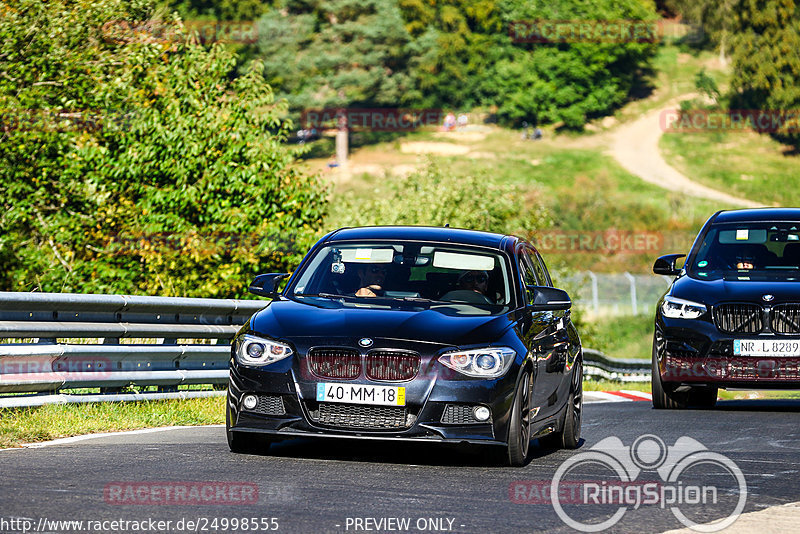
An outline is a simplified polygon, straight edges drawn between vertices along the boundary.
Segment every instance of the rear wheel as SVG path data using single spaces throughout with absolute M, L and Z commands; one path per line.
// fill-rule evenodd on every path
M 573 372 L 570 389 L 570 395 L 565 412 L 563 424 L 560 431 L 549 434 L 540 438 L 540 443 L 546 447 L 564 449 L 574 449 L 578 447 L 580 440 L 582 417 L 582 409 L 583 377 L 582 366 L 580 362 L 576 362 Z
M 526 373 L 520 379 L 514 398 L 508 436 L 507 455 L 508 464 L 512 466 L 522 466 L 526 461 L 528 454 L 531 436 L 530 435 L 530 425 L 531 421 L 530 412 L 530 375 Z

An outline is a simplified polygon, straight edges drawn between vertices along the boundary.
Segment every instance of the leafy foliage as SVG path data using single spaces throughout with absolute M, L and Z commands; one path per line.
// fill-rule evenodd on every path
M 497 109 L 500 120 L 509 123 L 527 121 L 545 123 L 562 121 L 570 128 L 581 128 L 587 118 L 610 112 L 627 98 L 634 85 L 646 74 L 657 45 L 651 42 L 516 43 L 508 33 L 512 23 L 519 21 L 564 20 L 655 20 L 654 4 L 637 0 L 606 0 L 590 3 L 579 0 L 560 0 L 546 5 L 520 0 L 447 0 L 429 3 L 418 0 L 286 0 L 261 17 L 258 58 L 263 61 L 267 78 L 295 109 L 332 106 L 371 107 L 465 108 L 479 106 Z
M 548 227 L 551 223 L 547 212 L 535 196 L 525 195 L 523 188 L 500 182 L 484 173 L 463 176 L 445 172 L 433 161 L 429 161 L 423 169 L 404 178 L 384 181 L 380 186 L 367 193 L 346 196 L 332 208 L 331 219 L 338 226 L 389 225 L 423 225 L 468 228 L 505 233 L 526 234 L 538 229 Z
M 283 145 L 289 125 L 281 120 L 286 103 L 276 102 L 259 68 L 233 80 L 234 56 L 219 44 L 206 49 L 191 40 L 178 20 L 167 21 L 176 28 L 175 39 L 160 39 L 148 32 L 128 31 L 117 22 L 147 20 L 154 7 L 144 0 L 92 0 L 43 2 L 28 0 L 0 4 L 0 107 L 7 117 L 0 146 L 0 263 L 0 287 L 17 290 L 138 292 L 193 296 L 240 296 L 253 273 L 290 267 L 297 259 L 295 250 L 313 238 L 325 213 L 325 190 L 316 178 L 303 176 L 295 163 L 295 154 Z M 289 236 L 300 245 L 278 246 L 278 236 Z

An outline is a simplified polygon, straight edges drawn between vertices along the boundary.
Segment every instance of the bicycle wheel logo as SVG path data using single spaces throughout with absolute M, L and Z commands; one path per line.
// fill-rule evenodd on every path
M 550 486 L 551 502 L 558 516 L 566 525 L 583 532 L 599 532 L 615 526 L 630 509 L 638 509 L 642 506 L 656 506 L 669 510 L 679 522 L 695 531 L 707 533 L 720 531 L 736 521 L 744 508 L 747 497 L 747 485 L 741 469 L 728 457 L 709 450 L 698 441 L 686 436 L 680 438 L 671 446 L 667 446 L 659 437 L 647 434 L 639 437 L 628 447 L 617 437 L 606 438 L 586 451 L 575 455 L 557 469 Z M 727 516 L 713 523 L 697 522 L 686 511 L 701 506 L 720 504 L 721 500 L 730 509 Z M 568 510 L 565 504 L 602 504 L 609 512 L 603 521 L 589 522 L 572 508 Z M 656 472 L 660 480 L 645 480 L 640 476 L 645 472 Z M 606 476 L 596 479 L 586 478 L 586 473 L 602 471 Z M 705 484 L 709 478 L 726 481 L 723 486 Z M 572 498 L 566 498 L 563 488 L 573 488 Z M 697 473 L 706 470 L 713 473 L 713 477 L 702 477 Z M 576 485 L 580 487 L 576 496 L 574 489 Z M 701 481 L 694 483 L 699 476 Z

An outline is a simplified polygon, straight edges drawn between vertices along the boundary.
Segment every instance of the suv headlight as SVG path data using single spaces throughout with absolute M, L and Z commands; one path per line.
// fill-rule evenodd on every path
M 671 318 L 693 319 L 697 318 L 706 313 L 707 309 L 705 305 L 695 302 L 667 296 L 665 297 L 661 307 L 662 314 L 666 317 Z
M 235 352 L 237 361 L 242 365 L 251 366 L 262 366 L 267 365 L 291 356 L 293 353 L 292 349 L 287 345 L 255 336 L 246 334 L 239 337 L 236 342 L 236 348 Z
M 505 374 L 516 357 L 516 353 L 513 349 L 506 347 L 488 347 L 486 348 L 449 352 L 439 357 L 438 361 L 444 365 L 467 376 L 482 378 L 496 378 Z

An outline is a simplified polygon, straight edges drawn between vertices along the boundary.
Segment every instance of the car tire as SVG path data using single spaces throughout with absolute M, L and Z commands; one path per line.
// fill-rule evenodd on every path
M 679 392 L 671 391 L 668 386 L 664 385 L 661 379 L 660 370 L 658 364 L 658 355 L 655 341 L 654 339 L 652 354 L 651 381 L 652 404 L 655 409 L 684 409 L 688 406 L 689 396 L 688 392 Z
M 253 454 L 263 453 L 267 452 L 271 444 L 271 441 L 260 435 L 252 433 L 247 433 L 231 431 L 230 416 L 229 410 L 226 409 L 226 435 L 227 441 L 230 451 L 234 453 Z
M 688 405 L 699 408 L 710 409 L 716 405 L 718 394 L 718 387 L 693 387 L 689 393 Z
M 520 378 L 514 397 L 508 435 L 507 454 L 507 465 L 518 467 L 524 465 L 528 455 L 531 437 L 530 430 L 531 426 L 530 407 L 530 375 L 526 373 Z
M 575 363 L 572 376 L 570 388 L 570 394 L 560 431 L 554 432 L 543 437 L 539 440 L 542 445 L 549 448 L 566 449 L 575 449 L 579 447 L 580 439 L 582 418 L 583 380 L 583 375 L 581 361 Z

